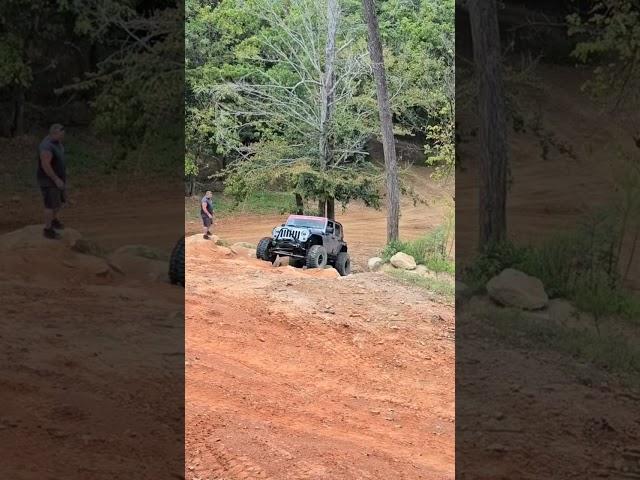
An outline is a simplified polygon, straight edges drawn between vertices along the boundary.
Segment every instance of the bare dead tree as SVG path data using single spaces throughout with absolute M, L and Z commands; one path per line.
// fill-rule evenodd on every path
M 334 108 L 335 96 L 335 85 L 336 77 L 335 68 L 337 32 L 340 13 L 339 5 L 337 0 L 327 0 L 327 38 L 325 50 L 325 66 L 322 78 L 321 97 L 320 126 L 320 135 L 319 148 L 321 160 L 321 170 L 326 171 L 327 167 L 332 161 L 332 149 L 330 143 L 330 127 Z M 335 201 L 333 197 L 319 200 L 319 206 L 320 214 L 324 213 L 331 219 L 335 219 Z
M 368 45 L 376 87 L 385 163 L 386 179 L 387 229 L 387 242 L 399 240 L 400 194 L 398 172 L 392 116 L 387 86 L 383 56 L 382 45 L 379 32 L 378 23 L 374 0 L 363 0 L 363 11 L 368 30 Z

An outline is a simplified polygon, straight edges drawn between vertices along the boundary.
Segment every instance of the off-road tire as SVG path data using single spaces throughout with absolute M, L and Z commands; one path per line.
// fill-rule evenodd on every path
M 306 257 L 306 266 L 309 268 L 318 268 L 322 269 L 327 265 L 328 257 L 327 251 L 324 246 L 320 245 L 313 245 L 308 251 Z
M 346 252 L 340 252 L 337 256 L 335 262 L 335 267 L 341 276 L 348 276 L 351 272 L 351 263 L 349 254 Z
M 271 245 L 272 239 L 269 237 L 265 237 L 260 240 L 257 246 L 256 251 L 256 257 L 261 260 L 270 262 L 271 264 L 276 259 L 276 255 L 271 252 Z
M 183 236 L 174 247 L 170 256 L 169 269 L 169 277 L 171 284 L 185 286 L 185 237 Z

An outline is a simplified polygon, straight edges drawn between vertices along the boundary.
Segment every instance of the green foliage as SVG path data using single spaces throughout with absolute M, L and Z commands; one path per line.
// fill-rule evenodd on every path
M 16 86 L 28 87 L 31 83 L 32 79 L 32 71 L 22 53 L 22 39 L 11 33 L 0 34 L 0 88 Z
M 380 198 L 379 189 L 382 177 L 378 169 L 370 163 L 362 161 L 348 168 L 336 168 L 329 171 L 322 171 L 317 168 L 317 162 L 299 149 L 274 140 L 260 143 L 252 157 L 234 162 L 224 173 L 226 177 L 225 193 L 233 197 L 239 202 L 260 191 L 271 189 L 301 194 L 305 199 L 315 199 L 324 198 L 328 195 L 332 196 L 345 207 L 353 199 L 362 199 L 369 207 L 380 208 Z
M 431 271 L 439 273 L 442 272 L 454 273 L 454 263 L 450 257 L 449 252 L 451 241 L 451 231 L 445 226 L 439 226 L 432 231 L 420 238 L 410 241 L 394 241 L 386 245 L 381 253 L 381 257 L 386 263 L 394 255 L 399 252 L 402 252 L 412 256 L 416 261 L 416 263 L 424 265 Z
M 616 105 L 620 105 L 625 98 L 637 101 L 640 97 L 639 93 L 640 63 L 640 30 L 637 26 L 640 22 L 640 11 L 636 0 L 598 0 L 590 2 L 591 8 L 586 15 L 572 14 L 568 19 L 570 25 L 569 34 L 575 36 L 579 41 L 573 53 L 574 57 L 583 62 L 596 61 L 595 78 L 584 86 L 597 96 L 608 98 L 613 94 L 616 99 Z
M 434 125 L 427 127 L 427 139 L 432 143 L 425 145 L 425 150 L 427 157 L 426 164 L 435 167 L 433 177 L 437 179 L 448 179 L 454 174 L 456 157 L 455 148 L 455 123 L 453 117 L 443 124 Z
M 388 274 L 404 283 L 420 287 L 431 293 L 442 296 L 449 300 L 453 299 L 455 292 L 455 282 L 451 279 L 443 279 L 428 277 L 410 273 L 402 270 L 393 270 L 388 272 Z
M 213 200 L 215 213 L 217 218 L 234 215 L 239 213 L 261 215 L 284 215 L 296 212 L 295 198 L 290 192 L 262 191 L 247 196 L 241 202 L 229 196 L 221 194 L 214 194 Z M 185 202 L 185 218 L 197 221 L 200 221 L 200 200 L 202 193 Z
M 577 231 L 552 237 L 538 246 L 517 246 L 508 242 L 491 246 L 483 253 L 479 255 L 463 273 L 463 277 L 473 289 L 482 289 L 491 278 L 507 268 L 514 268 L 540 279 L 550 297 L 562 297 L 575 301 L 577 306 L 584 311 L 592 313 L 597 319 L 607 315 L 631 315 L 637 312 L 637 307 L 640 303 L 635 301 L 622 289 L 618 263 L 616 216 L 608 212 L 601 212 L 586 218 Z
M 335 195 L 344 204 L 356 197 L 373 206 L 379 204 L 380 173 L 365 160 L 364 143 L 379 132 L 374 83 L 367 62 L 366 30 L 359 0 L 340 1 L 342 12 L 337 42 L 339 48 L 336 64 L 337 84 L 335 110 L 329 133 L 333 157 L 325 173 L 320 166 L 320 81 L 323 68 L 326 31 L 326 4 L 317 1 L 281 2 L 273 0 L 186 0 L 186 137 L 189 162 L 199 166 L 210 162 L 213 158 L 225 156 L 230 167 L 225 178 L 232 196 L 247 195 L 258 182 L 275 183 L 311 198 Z M 398 132 L 426 134 L 428 126 L 447 125 L 453 114 L 453 1 L 417 0 L 391 0 L 381 4 L 380 25 L 385 45 L 385 58 Z M 447 161 L 442 135 L 433 142 L 434 162 Z M 284 160 L 274 153 L 285 146 L 290 150 Z M 310 179 L 319 182 L 320 188 L 311 186 Z M 271 166 L 274 171 L 270 176 L 266 172 Z

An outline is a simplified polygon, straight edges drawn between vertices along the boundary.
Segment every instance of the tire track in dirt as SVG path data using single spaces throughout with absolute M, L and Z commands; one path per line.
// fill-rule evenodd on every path
M 396 284 L 380 274 L 364 274 L 345 279 L 325 280 L 285 268 L 277 269 L 257 260 L 224 254 L 224 250 L 195 237 L 187 242 L 186 334 L 187 342 L 186 380 L 187 438 L 187 479 L 273 478 L 278 480 L 361 479 L 453 479 L 453 399 L 454 353 L 452 337 L 453 307 L 427 298 L 423 291 Z

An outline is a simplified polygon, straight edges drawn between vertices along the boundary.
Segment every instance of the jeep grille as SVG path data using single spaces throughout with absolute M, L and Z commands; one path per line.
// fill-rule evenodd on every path
M 283 228 L 279 231 L 277 239 L 291 238 L 295 240 L 298 240 L 300 236 L 301 232 L 298 230 L 294 230 L 286 228 Z

